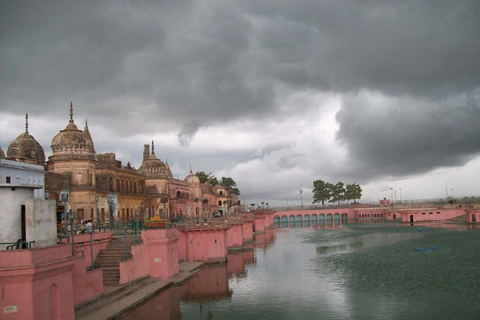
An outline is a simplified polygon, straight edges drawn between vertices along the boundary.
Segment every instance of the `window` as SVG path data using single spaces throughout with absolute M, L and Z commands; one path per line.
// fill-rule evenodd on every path
M 427 213 L 423 212 L 422 211 L 422 215 L 425 215 Z
M 218 201 L 218 206 L 221 206 L 222 204 L 222 202 L 220 201 Z
M 440 214 L 440 212 L 436 212 L 436 214 Z
M 433 214 L 433 212 L 429 212 L 429 214 Z
M 222 196 L 223 195 L 223 191 L 219 191 L 220 196 Z
M 6 179 L 6 183 L 11 183 L 11 177 L 7 176 Z

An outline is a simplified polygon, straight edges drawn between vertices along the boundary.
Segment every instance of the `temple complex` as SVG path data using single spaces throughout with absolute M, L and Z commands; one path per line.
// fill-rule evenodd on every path
M 235 195 L 229 193 L 226 187 L 202 184 L 190 169 L 189 175 L 183 180 L 174 178 L 167 161 L 163 162 L 155 153 L 154 142 L 144 145 L 142 165 L 137 170 L 128 163 L 124 167 L 114 153 L 96 153 L 94 143 L 86 121 L 82 132 L 77 126 L 74 120 L 73 104 L 71 103 L 68 123 L 51 141 L 52 154 L 46 162 L 43 148 L 28 131 L 28 114 L 26 115 L 25 132 L 20 135 L 9 145 L 6 156 L 0 148 L 0 159 L 4 158 L 30 164 L 45 166 L 45 186 L 46 198 L 57 200 L 57 221 L 67 218 L 67 212 L 74 212 L 77 222 L 89 220 L 99 224 L 115 221 L 129 221 L 137 217 L 141 220 L 146 220 L 155 216 L 171 220 L 180 215 L 185 219 L 198 217 L 204 219 L 218 212 L 222 215 L 239 212 L 240 203 Z

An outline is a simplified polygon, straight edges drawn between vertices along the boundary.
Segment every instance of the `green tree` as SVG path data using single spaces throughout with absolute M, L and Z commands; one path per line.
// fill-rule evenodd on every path
M 217 178 L 213 175 L 210 173 L 207 174 L 203 171 L 199 171 L 201 172 L 196 172 L 195 174 L 199 179 L 201 183 L 208 183 L 212 184 L 212 186 L 218 185 L 219 184 Z
M 354 201 L 354 203 L 356 203 L 356 199 L 360 199 L 362 195 L 362 189 L 359 184 L 353 183 L 351 184 L 347 184 L 345 190 L 345 199 L 348 200 L 353 199 Z
M 227 187 L 228 192 L 237 196 L 241 195 L 240 194 L 240 192 L 238 188 L 237 187 L 236 183 L 232 178 L 228 177 L 222 177 L 220 184 L 223 186 Z
M 313 203 L 316 203 L 321 202 L 323 207 L 325 207 L 325 201 L 327 201 L 331 198 L 331 194 L 333 185 L 329 183 L 327 183 L 322 180 L 317 180 L 313 181 L 314 188 L 312 192 L 313 192 Z
M 338 182 L 334 185 L 333 186 L 331 194 L 331 199 L 332 200 L 328 201 L 332 203 L 337 202 L 339 206 L 340 202 L 341 201 L 345 200 L 345 190 L 344 183 L 342 182 Z

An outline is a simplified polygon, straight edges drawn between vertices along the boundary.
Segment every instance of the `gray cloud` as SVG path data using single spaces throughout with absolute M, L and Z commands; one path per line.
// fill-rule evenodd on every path
M 427 172 L 435 168 L 462 165 L 478 154 L 478 106 L 480 82 L 480 2 L 475 0 L 449 1 L 375 1 L 300 0 L 293 5 L 291 1 L 134 1 L 37 1 L 27 4 L 16 1 L 4 2 L 0 17 L 0 113 L 20 115 L 28 111 L 32 118 L 54 118 L 54 123 L 68 119 L 68 103 L 74 101 L 77 125 L 87 116 L 91 128 L 100 127 L 108 135 L 121 139 L 135 135 L 147 137 L 162 133 L 178 132 L 179 143 L 186 148 L 200 128 L 241 121 L 288 123 L 302 117 L 309 118 L 323 106 L 317 105 L 285 104 L 293 93 L 331 93 L 338 96 L 342 104 L 336 119 L 340 126 L 336 141 L 346 148 L 348 168 L 341 170 L 333 165 L 311 168 L 317 176 L 335 174 L 343 178 L 369 179 L 387 174 L 405 176 Z M 241 155 L 232 153 L 221 155 L 223 169 L 253 158 L 253 154 Z M 288 170 L 295 166 L 296 155 L 285 153 L 278 161 L 280 169 Z M 53 128 L 49 137 L 35 137 L 40 141 L 48 141 L 62 128 Z M 98 149 L 109 151 L 108 141 L 99 139 Z M 189 156 L 183 153 L 179 155 L 184 163 Z M 1 141 L 5 150 L 7 142 L 2 136 Z M 123 153 L 136 148 L 130 145 Z M 276 144 L 265 148 L 275 150 Z M 215 168 L 200 168 L 211 172 Z
M 197 121 L 190 121 L 183 126 L 177 137 L 181 146 L 185 147 L 189 145 L 191 141 L 200 127 L 200 123 Z

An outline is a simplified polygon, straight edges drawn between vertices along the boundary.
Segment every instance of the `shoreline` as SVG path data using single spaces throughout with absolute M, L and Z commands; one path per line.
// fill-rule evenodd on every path
M 104 320 L 115 319 L 128 311 L 142 304 L 152 296 L 172 285 L 179 285 L 190 279 L 198 273 L 206 264 L 206 262 L 179 262 L 180 272 L 170 279 L 156 279 L 148 277 L 142 279 L 135 283 L 122 286 L 114 289 L 109 292 L 105 292 L 94 299 L 85 304 L 81 304 L 75 308 L 75 319 L 80 320 Z

